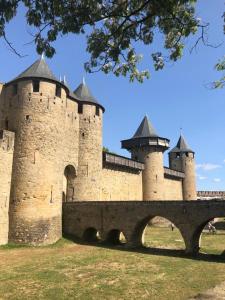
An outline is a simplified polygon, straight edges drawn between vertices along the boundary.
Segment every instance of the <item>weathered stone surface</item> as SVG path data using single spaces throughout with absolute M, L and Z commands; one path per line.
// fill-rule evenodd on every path
M 14 133 L 6 130 L 0 130 L 0 245 L 7 244 L 8 240 L 8 225 L 9 221 L 8 214 L 9 205 L 10 191 L 11 182 L 12 166 L 13 159 L 14 143 Z
M 142 199 L 142 172 L 130 170 L 130 171 L 117 166 L 109 168 L 109 167 L 102 169 L 102 200 L 138 200 Z
M 76 236 L 82 238 L 85 231 L 91 228 L 98 231 L 103 241 L 108 239 L 109 233 L 116 230 L 123 233 L 126 238 L 128 247 L 134 247 L 142 245 L 143 241 L 142 238 L 144 229 L 151 219 L 157 216 L 165 218 L 174 224 L 179 230 L 184 240 L 187 253 L 193 254 L 198 252 L 200 247 L 199 243 L 201 232 L 207 223 L 214 218 L 225 216 L 225 201 L 219 200 L 211 200 L 207 201 L 121 201 L 82 202 L 63 203 L 63 229 L 64 233 Z

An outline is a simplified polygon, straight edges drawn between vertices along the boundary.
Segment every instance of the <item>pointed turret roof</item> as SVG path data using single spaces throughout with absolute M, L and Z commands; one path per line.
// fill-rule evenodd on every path
M 133 138 L 150 137 L 154 137 L 158 136 L 154 128 L 150 122 L 147 116 L 145 116 L 138 128 L 133 137 Z
M 147 116 L 145 116 L 132 138 L 126 140 L 122 140 L 121 142 L 122 144 L 122 148 L 124 148 L 128 150 L 130 150 L 133 148 L 141 147 L 146 146 L 158 146 L 161 148 L 168 149 L 169 144 L 169 140 L 165 138 L 158 136 L 154 128 L 149 120 Z
M 84 80 L 83 78 L 83 82 L 77 87 L 73 93 L 73 94 L 75 97 L 76 98 L 82 102 L 86 102 L 92 104 L 98 105 L 99 106 L 105 111 L 104 107 L 100 104 L 99 103 L 96 99 L 92 94 L 90 90 Z
M 29 79 L 35 78 L 44 79 L 58 83 L 64 87 L 69 91 L 68 86 L 64 84 L 64 83 L 57 79 L 50 69 L 43 56 L 42 54 L 42 57 L 36 61 L 24 71 L 15 78 L 9 82 L 8 81 L 7 85 L 18 80 L 21 80 L 31 78 Z
M 97 103 L 98 105 L 98 102 L 93 96 L 91 92 L 86 84 L 87 83 L 82 82 L 76 89 L 74 92 L 75 95 L 82 101 Z
M 169 152 L 172 153 L 179 153 L 184 152 L 182 153 L 190 152 L 194 153 L 194 151 L 190 148 L 185 140 L 185 139 L 182 134 L 181 134 L 176 146 Z
M 14 79 L 17 79 L 34 77 L 48 79 L 56 81 L 59 81 L 54 75 L 45 61 L 43 57 L 37 60 L 29 67 L 19 75 Z

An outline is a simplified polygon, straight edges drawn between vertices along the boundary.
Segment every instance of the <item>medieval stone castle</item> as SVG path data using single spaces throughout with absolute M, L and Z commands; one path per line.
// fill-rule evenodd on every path
M 57 80 L 42 57 L 9 83 L 0 84 L 0 244 L 6 244 L 8 240 L 17 243 L 48 244 L 57 241 L 62 235 L 62 202 L 67 201 L 108 200 L 193 200 L 197 198 L 195 180 L 194 152 L 188 147 L 182 135 L 176 146 L 169 153 L 169 168 L 163 166 L 163 154 L 169 147 L 169 140 L 158 135 L 146 116 L 132 138 L 122 141 L 122 148 L 127 149 L 131 154 L 131 158 L 124 157 L 114 154 L 102 151 L 102 127 L 104 108 L 93 96 L 84 82 L 80 84 L 74 92 L 71 91 L 65 81 Z

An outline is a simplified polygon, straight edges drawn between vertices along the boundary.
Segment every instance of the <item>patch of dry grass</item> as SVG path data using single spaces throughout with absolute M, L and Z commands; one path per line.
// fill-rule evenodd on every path
M 177 252 L 152 252 L 147 250 L 143 251 L 125 251 L 124 246 L 109 248 L 77 244 L 63 238 L 59 243 L 53 246 L 36 248 L 32 247 L 2 247 L 0 251 L 0 299 L 85 299 L 187 299 L 225 280 L 225 261 L 216 262 L 215 258 L 195 259 L 179 256 Z M 172 232 L 169 228 L 163 228 L 149 227 L 146 231 L 146 246 L 161 248 L 183 249 L 183 241 L 177 230 Z M 204 234 L 202 240 L 203 252 L 219 253 L 225 249 L 225 234 L 220 233 L 216 235 Z

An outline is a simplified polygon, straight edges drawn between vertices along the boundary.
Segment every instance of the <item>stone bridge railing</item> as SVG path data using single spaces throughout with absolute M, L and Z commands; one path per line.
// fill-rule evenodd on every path
M 80 238 L 92 239 L 98 231 L 103 241 L 117 242 L 122 231 L 127 241 L 127 247 L 137 247 L 143 244 L 142 238 L 145 227 L 152 218 L 159 216 L 167 219 L 174 224 L 179 230 L 184 240 L 187 253 L 193 254 L 199 252 L 199 241 L 201 233 L 206 224 L 214 218 L 225 217 L 225 201 L 219 200 L 210 200 L 206 201 L 107 201 L 103 201 L 69 202 L 63 203 L 63 229 L 64 233 L 76 236 Z

